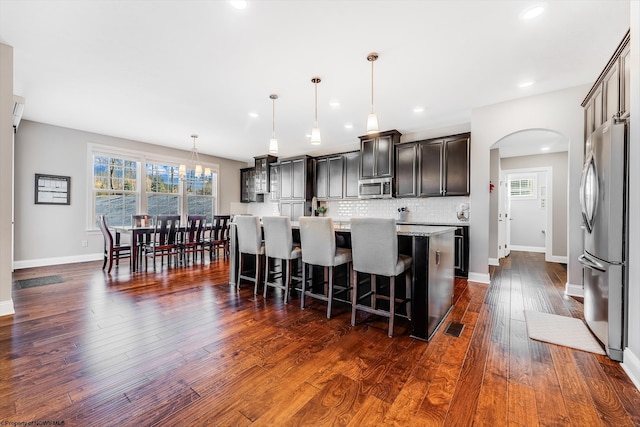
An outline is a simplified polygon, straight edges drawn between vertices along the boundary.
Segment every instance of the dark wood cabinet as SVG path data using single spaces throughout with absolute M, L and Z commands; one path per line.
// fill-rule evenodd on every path
M 458 226 L 454 235 L 454 250 L 455 256 L 454 260 L 455 276 L 464 278 L 468 278 L 469 254 L 469 226 Z
M 386 178 L 394 176 L 394 163 L 395 145 L 399 143 L 401 134 L 395 130 L 391 130 L 372 135 L 360 136 L 361 143 L 360 172 L 360 179 Z
M 241 188 L 240 201 L 243 203 L 255 202 L 256 199 L 255 194 L 255 168 L 244 168 L 240 170 L 240 184 Z
M 591 149 L 588 145 L 590 136 L 599 126 L 615 117 L 625 117 L 629 114 L 630 98 L 630 35 L 628 31 L 611 58 L 583 101 L 582 106 L 584 110 L 584 129 L 585 153 Z
M 338 155 L 319 159 L 316 162 L 316 171 L 315 175 L 316 179 L 316 189 L 315 194 L 318 200 L 339 199 L 343 199 L 344 173 L 344 160 L 342 155 Z
M 268 193 L 270 190 L 270 164 L 274 163 L 277 159 L 277 157 L 269 155 L 255 157 L 255 193 L 259 194 L 264 193 Z
M 360 152 L 344 153 L 345 170 L 344 185 L 344 198 L 358 198 L 358 186 L 359 176 L 360 156 Z
M 442 139 L 423 141 L 418 143 L 418 175 L 419 179 L 418 194 L 423 197 L 444 196 L 458 196 L 469 195 L 469 174 L 470 158 L 469 154 L 470 134 L 462 134 Z
M 395 158 L 396 162 L 395 171 L 396 171 L 395 182 L 395 196 L 399 198 L 404 197 L 418 197 L 417 184 L 417 171 L 418 167 L 417 156 L 417 145 L 411 143 L 409 144 L 402 144 L 395 146 L 396 154 Z
M 352 152 L 350 153 L 338 154 L 327 157 L 318 158 L 315 163 L 315 195 L 319 201 L 330 200 L 337 200 L 347 198 L 358 198 L 359 163 L 360 157 L 359 152 Z
M 306 156 L 282 160 L 278 163 L 279 169 L 279 179 L 280 185 L 279 189 L 280 211 L 281 215 L 288 216 L 295 221 L 301 216 L 306 215 L 310 215 L 311 205 L 310 201 L 313 194 L 313 158 Z
M 269 164 L 270 172 L 269 178 L 270 188 L 270 199 L 273 201 L 278 201 L 280 198 L 280 165 L 276 163 L 276 164 Z

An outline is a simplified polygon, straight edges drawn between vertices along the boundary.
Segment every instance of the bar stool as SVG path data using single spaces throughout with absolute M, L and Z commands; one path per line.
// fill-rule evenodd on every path
M 262 242 L 262 236 L 260 223 L 257 216 L 236 216 L 234 220 L 236 224 L 236 232 L 238 243 L 238 266 L 237 287 L 240 288 L 241 279 L 245 279 L 254 283 L 254 295 L 257 295 L 258 287 L 260 280 L 261 261 L 265 252 L 265 248 Z M 243 263 L 243 254 L 252 255 L 255 257 L 255 274 L 253 277 L 242 274 Z
M 407 315 L 411 319 L 411 290 L 410 269 L 412 261 L 411 257 L 399 254 L 395 218 L 352 218 L 350 222 L 351 230 L 353 265 L 353 276 L 354 290 L 352 294 L 352 314 L 351 323 L 354 327 L 356 323 L 356 312 L 360 310 L 389 318 L 388 336 L 392 338 L 396 303 L 405 303 Z M 370 274 L 370 290 L 359 297 L 357 276 L 358 272 Z M 405 279 L 406 288 L 405 299 L 398 299 L 395 295 L 395 277 L 406 272 Z M 389 296 L 379 294 L 380 289 L 376 282 L 376 275 L 389 277 Z M 377 299 L 389 300 L 389 311 L 378 309 Z M 370 306 L 359 302 L 370 297 Z
M 302 254 L 300 247 L 293 244 L 293 240 L 290 221 L 289 217 L 279 216 L 266 216 L 262 218 L 265 243 L 265 262 L 264 295 L 266 299 L 268 286 L 284 289 L 284 302 L 288 303 L 289 292 L 292 276 L 292 265 L 294 260 L 301 258 Z M 274 276 L 273 279 L 281 278 L 282 283 L 280 284 L 274 281 L 269 282 L 269 275 L 276 272 L 269 270 L 269 258 L 284 260 L 287 265 L 283 276 L 282 271 L 279 276 Z M 299 276 L 294 278 L 299 280 Z
M 314 217 L 299 217 L 302 252 L 302 284 L 301 309 L 305 309 L 306 295 L 327 302 L 327 318 L 331 317 L 333 299 L 336 294 L 351 292 L 350 284 L 352 253 L 350 249 L 336 247 L 336 236 L 332 218 Z M 316 265 L 324 267 L 325 273 L 328 268 L 328 285 L 326 281 L 325 295 L 314 292 L 306 288 L 308 280 L 306 274 L 308 266 Z M 334 267 L 348 264 L 347 279 L 347 286 L 334 286 Z

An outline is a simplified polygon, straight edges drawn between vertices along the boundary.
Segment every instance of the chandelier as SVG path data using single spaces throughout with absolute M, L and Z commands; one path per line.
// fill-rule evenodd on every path
M 187 174 L 187 168 L 194 171 L 195 177 L 201 177 L 204 171 L 205 176 L 211 175 L 211 169 L 207 167 L 203 168 L 203 167 L 199 160 L 198 152 L 196 146 L 196 140 L 199 136 L 196 134 L 192 134 L 191 137 L 193 139 L 193 143 L 191 151 L 189 160 L 187 163 L 179 165 L 179 175 L 181 180 L 186 180 Z

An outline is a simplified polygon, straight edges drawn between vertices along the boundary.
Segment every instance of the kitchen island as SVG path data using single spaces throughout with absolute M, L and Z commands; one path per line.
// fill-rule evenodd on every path
M 412 298 L 411 337 L 423 340 L 429 340 L 442 322 L 453 305 L 454 281 L 454 237 L 455 227 L 445 226 L 437 226 L 398 224 L 397 229 L 399 252 L 412 257 L 411 277 L 412 283 Z M 231 224 L 230 235 L 230 271 L 229 284 L 237 285 L 237 256 L 238 258 L 235 224 Z M 350 247 L 350 230 L 348 221 L 334 221 L 336 232 L 341 238 L 337 239 L 346 247 Z M 297 236 L 297 223 L 292 223 L 295 241 Z M 384 251 L 384 242 L 380 242 L 380 249 Z M 398 283 L 398 288 L 403 289 L 402 283 Z

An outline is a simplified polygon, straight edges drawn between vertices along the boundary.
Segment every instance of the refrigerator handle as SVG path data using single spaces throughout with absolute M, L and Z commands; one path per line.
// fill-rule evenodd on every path
M 584 266 L 588 268 L 602 272 L 606 272 L 606 267 L 596 261 L 589 259 L 583 254 L 578 257 L 578 261 Z

